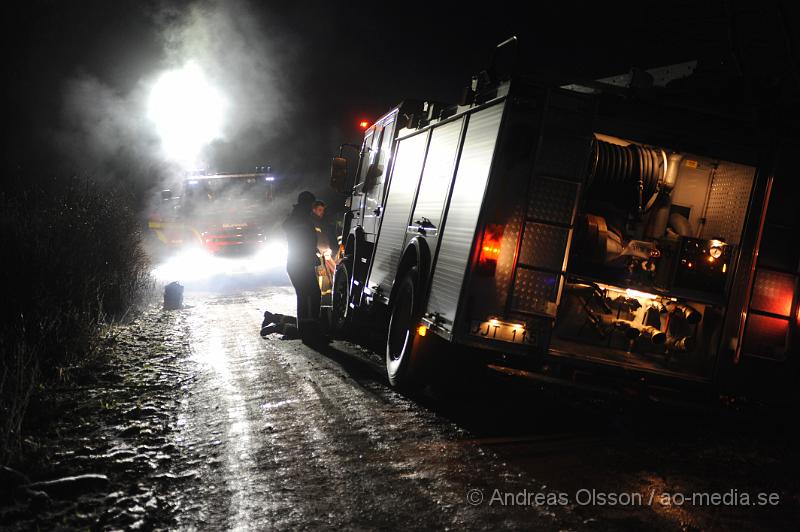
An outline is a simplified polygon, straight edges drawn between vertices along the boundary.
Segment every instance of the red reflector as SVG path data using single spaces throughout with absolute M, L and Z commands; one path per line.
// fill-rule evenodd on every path
M 750 354 L 775 358 L 781 357 L 785 354 L 787 345 L 787 336 L 789 328 L 789 320 L 760 315 L 751 313 L 748 317 L 744 340 L 744 352 Z
M 760 269 L 757 274 L 753 289 L 753 293 L 751 301 L 751 308 L 757 310 L 785 316 L 790 316 L 795 289 L 795 278 L 793 275 Z

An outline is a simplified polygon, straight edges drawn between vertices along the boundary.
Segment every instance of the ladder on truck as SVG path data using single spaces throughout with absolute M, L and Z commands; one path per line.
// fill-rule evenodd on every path
M 575 223 L 580 192 L 586 178 L 593 135 L 592 124 L 594 110 L 591 97 L 560 90 L 552 90 L 547 93 L 538 141 L 526 193 L 526 200 L 516 214 L 520 219 L 514 225 L 520 228 L 516 241 L 517 248 L 510 283 L 511 291 L 506 303 L 506 315 L 525 317 L 528 324 L 528 333 L 537 337 L 529 339 L 534 346 L 546 349 L 566 279 L 566 269 Z

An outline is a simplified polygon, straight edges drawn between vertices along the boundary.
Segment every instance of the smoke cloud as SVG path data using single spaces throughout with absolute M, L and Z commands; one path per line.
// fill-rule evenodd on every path
M 64 127 L 55 133 L 56 146 L 66 157 L 71 170 L 79 174 L 92 176 L 96 179 L 143 180 L 159 175 L 169 175 L 173 170 L 169 162 L 158 158 L 159 141 L 150 125 L 140 115 L 147 97 L 142 84 L 126 95 L 90 75 L 84 75 L 68 82 L 65 87 L 63 117 Z
M 265 164 L 263 147 L 271 142 L 287 124 L 293 106 L 285 95 L 290 92 L 288 87 L 282 85 L 280 73 L 291 58 L 291 49 L 263 18 L 254 14 L 251 3 L 242 0 L 230 2 L 207 1 L 195 3 L 187 10 L 164 25 L 163 35 L 168 65 L 179 66 L 191 62 L 198 64 L 206 73 L 211 83 L 221 91 L 228 102 L 222 138 L 209 147 L 207 154 L 213 164 L 226 169 L 240 165 L 244 160 L 254 165 Z
M 161 52 L 131 87 L 117 87 L 94 72 L 80 72 L 65 84 L 60 128 L 55 133 L 55 142 L 74 172 L 91 175 L 99 179 L 129 180 L 144 188 L 154 189 L 174 186 L 187 168 L 166 156 L 154 122 L 148 118 L 148 97 L 157 79 L 166 71 L 182 68 L 189 64 L 197 65 L 225 99 L 226 105 L 221 131 L 217 138 L 202 150 L 199 162 L 209 169 L 221 171 L 247 171 L 256 166 L 270 164 L 268 148 L 287 126 L 293 105 L 285 95 L 291 92 L 280 75 L 284 64 L 292 60 L 291 47 L 270 28 L 267 20 L 252 9 L 252 5 L 247 0 L 221 1 L 203 0 L 179 8 L 170 4 L 162 4 L 148 15 L 157 28 Z

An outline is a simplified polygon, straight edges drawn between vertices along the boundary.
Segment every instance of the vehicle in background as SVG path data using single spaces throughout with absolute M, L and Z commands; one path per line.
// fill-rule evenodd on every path
M 200 246 L 211 253 L 244 252 L 253 250 L 263 243 L 270 229 L 270 207 L 274 193 L 274 177 L 267 167 L 262 172 L 230 174 L 198 174 L 187 176 L 182 182 L 177 196 L 170 189 L 162 192 L 160 209 L 148 220 L 148 225 L 163 246 L 169 247 Z
M 688 105 L 665 89 L 670 82 L 691 77 L 696 62 L 642 72 L 650 81 L 649 90 L 632 90 L 634 76 L 617 76 L 582 85 L 551 87 L 522 79 L 475 77 L 461 106 L 405 104 L 391 110 L 366 131 L 354 185 L 346 184 L 346 160 L 333 158 L 331 185 L 348 195 L 341 254 L 333 283 L 332 322 L 337 329 L 376 319 L 386 334 L 386 368 L 392 385 L 424 381 L 427 367 L 446 344 L 460 347 L 451 361 L 477 354 L 496 368 L 522 370 L 533 377 L 590 386 L 625 383 L 652 390 L 724 394 L 750 388 L 779 393 L 797 389 L 798 276 L 800 255 L 797 245 L 798 220 L 789 193 L 797 142 L 785 140 L 778 146 L 747 121 L 712 105 Z

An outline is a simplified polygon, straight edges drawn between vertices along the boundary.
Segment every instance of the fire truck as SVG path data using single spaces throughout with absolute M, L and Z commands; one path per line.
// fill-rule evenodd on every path
M 341 255 L 334 278 L 332 322 L 339 329 L 377 317 L 385 336 L 385 363 L 390 382 L 399 387 L 424 380 L 432 361 L 448 350 L 448 365 L 478 355 L 495 368 L 574 385 L 607 387 L 632 382 L 647 389 L 722 394 L 741 389 L 795 390 L 798 379 L 798 218 L 790 190 L 798 144 L 755 124 L 750 114 L 732 111 L 722 97 L 718 104 L 690 100 L 681 89 L 693 80 L 696 61 L 579 84 L 552 86 L 519 78 L 474 77 L 461 105 L 405 101 L 380 118 L 366 131 L 354 183 L 346 183 L 347 161 L 337 156 L 332 163 L 331 186 L 348 194 Z
M 188 246 L 199 246 L 214 254 L 236 251 L 251 251 L 265 241 L 269 226 L 269 206 L 273 197 L 274 177 L 268 167 L 261 167 L 257 173 L 219 173 L 213 174 L 193 173 L 182 180 L 178 195 L 169 190 L 162 191 L 160 209 L 149 218 L 148 225 L 161 244 L 169 248 Z

